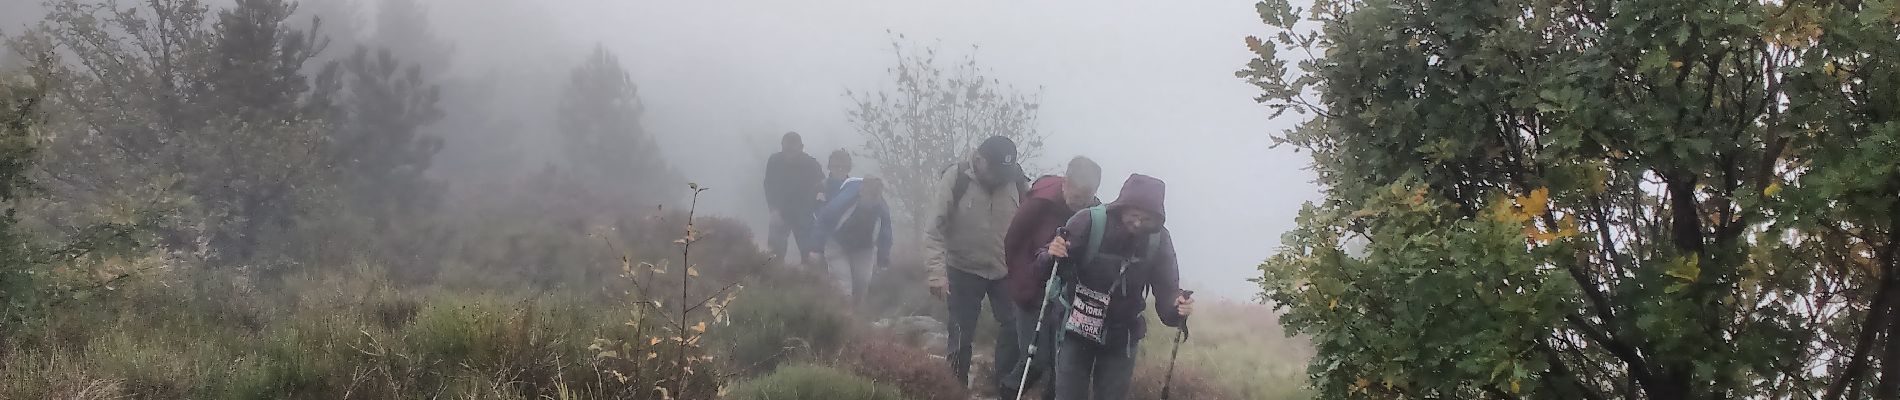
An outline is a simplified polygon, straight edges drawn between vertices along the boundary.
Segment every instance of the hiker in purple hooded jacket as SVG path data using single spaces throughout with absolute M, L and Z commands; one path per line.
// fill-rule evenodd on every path
M 1070 294 L 1087 288 L 1106 297 L 1105 311 L 1091 322 L 1080 305 L 1073 307 L 1061 329 L 1063 334 L 1055 358 L 1055 400 L 1117 400 L 1125 398 L 1134 370 L 1137 344 L 1146 333 L 1146 324 L 1140 313 L 1146 308 L 1143 293 L 1153 293 L 1156 311 L 1164 325 L 1179 327 L 1193 311 L 1193 300 L 1180 296 L 1178 267 L 1171 235 L 1164 225 L 1164 183 L 1155 178 L 1135 173 L 1124 183 L 1119 198 L 1105 206 L 1101 243 L 1089 255 L 1091 231 L 1096 208 L 1080 211 L 1066 223 L 1067 234 L 1053 239 L 1037 258 L 1037 269 L 1052 269 L 1060 258 L 1062 262 Z M 1097 337 L 1085 332 L 1093 322 Z

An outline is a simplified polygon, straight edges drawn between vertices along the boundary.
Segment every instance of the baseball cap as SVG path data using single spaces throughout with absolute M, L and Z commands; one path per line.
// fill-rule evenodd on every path
M 1006 166 L 1018 165 L 1016 144 L 1012 140 L 1004 136 L 992 136 L 983 141 L 977 149 L 978 154 L 995 165 Z

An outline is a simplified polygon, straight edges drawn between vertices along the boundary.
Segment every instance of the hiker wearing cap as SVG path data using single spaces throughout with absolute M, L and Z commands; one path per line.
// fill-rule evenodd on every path
M 890 212 L 884 196 L 884 183 L 879 177 L 864 178 L 849 178 L 842 181 L 827 203 L 817 211 L 813 234 L 814 242 L 824 244 L 826 251 L 813 257 L 831 265 L 842 264 L 844 276 L 854 305 L 861 309 L 867 304 L 869 285 L 874 272 L 889 266 L 893 236 Z
M 1003 282 L 1008 272 L 1004 259 L 1004 232 L 1016 211 L 1026 183 L 1016 159 L 1016 145 L 1007 137 L 995 136 L 986 139 L 968 159 L 947 169 L 936 182 L 937 197 L 927 220 L 925 250 L 928 286 L 932 294 L 947 301 L 949 312 L 948 360 L 954 375 L 963 383 L 968 383 L 974 333 L 983 302 L 987 298 L 999 332 L 1015 332 L 1015 311 Z M 998 334 L 994 360 L 998 370 L 1016 365 L 1020 354 L 1015 334 Z M 997 373 L 989 383 L 999 390 L 1006 387 L 1007 373 Z
M 764 189 L 771 216 L 768 226 L 768 248 L 781 260 L 785 259 L 788 237 L 797 242 L 799 254 L 816 251 L 820 244 L 812 242 L 808 235 L 812 221 L 812 213 L 818 205 L 823 191 L 822 185 L 824 174 L 815 158 L 805 153 L 801 138 L 797 132 L 787 132 L 781 139 L 781 151 L 772 155 L 767 162 L 764 181 Z M 806 259 L 808 265 L 812 260 Z
M 1065 227 L 1066 234 L 1052 239 L 1037 260 L 1037 270 L 1052 270 L 1060 258 L 1067 285 L 1067 316 L 1062 323 L 1055 358 L 1055 400 L 1117 400 L 1125 398 L 1134 370 L 1137 345 L 1146 333 L 1146 322 L 1140 315 L 1145 308 L 1144 293 L 1153 293 L 1156 311 L 1165 326 L 1180 327 L 1193 310 L 1193 300 L 1180 295 L 1177 262 L 1170 232 L 1164 227 L 1164 183 L 1156 178 L 1138 174 L 1129 176 L 1116 200 L 1104 206 L 1089 207 L 1070 218 Z
M 1012 386 L 1022 383 L 1033 385 L 1044 373 L 1052 362 L 1054 330 L 1047 328 L 1059 325 L 1057 308 L 1045 308 L 1045 282 L 1050 278 L 1048 270 L 1035 268 L 1039 252 L 1077 211 L 1100 204 L 1096 194 L 1101 182 L 1101 167 L 1087 157 L 1077 156 L 1069 162 L 1064 176 L 1047 175 L 1035 180 L 1010 223 L 1004 239 L 1004 251 L 1008 268 L 1008 275 L 1005 282 L 1018 309 L 1017 331 L 1019 343 L 1027 349 L 1032 342 L 1038 354 L 1024 357 L 1024 362 L 1033 360 L 1034 366 L 1020 365 L 1009 370 L 1013 378 L 1005 382 Z M 1044 309 L 1042 325 L 1045 329 L 1038 333 L 1036 316 Z M 1013 387 L 1003 393 L 1014 394 L 1019 388 Z M 1028 378 L 1021 376 L 1027 370 Z

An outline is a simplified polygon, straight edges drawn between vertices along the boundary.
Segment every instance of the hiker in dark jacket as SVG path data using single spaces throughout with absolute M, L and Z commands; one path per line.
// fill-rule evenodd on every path
M 768 158 L 765 174 L 764 189 L 771 216 L 768 231 L 768 248 L 781 260 L 785 260 L 788 236 L 797 242 L 799 255 L 815 250 L 819 247 L 807 237 L 812 220 L 812 213 L 819 203 L 824 175 L 815 159 L 804 152 L 801 137 L 795 132 L 788 132 L 782 138 L 782 150 Z M 804 260 L 808 265 L 814 261 Z
M 1086 157 L 1076 156 L 1068 164 L 1065 176 L 1045 176 L 1035 180 L 1013 218 L 1004 237 L 1004 253 L 1009 272 L 1005 282 L 1018 309 L 1017 330 L 1020 343 L 1026 350 L 1033 341 L 1038 351 L 1026 382 L 1033 386 L 1053 360 L 1055 329 L 1061 322 L 1056 308 L 1038 310 L 1045 299 L 1045 282 L 1049 277 L 1047 271 L 1035 268 L 1039 252 L 1078 211 L 1099 204 L 1096 194 L 1101 182 L 1101 167 Z M 1007 371 L 1012 378 L 1005 383 L 1011 386 L 1004 394 L 1014 394 L 1015 385 L 1022 383 L 1023 366 L 1019 365 Z M 1045 310 L 1042 334 L 1038 338 L 1036 314 Z
M 1179 271 L 1171 235 L 1164 225 L 1164 182 L 1138 173 L 1125 181 L 1118 199 L 1104 207 L 1087 209 L 1071 218 L 1066 225 L 1067 235 L 1053 239 L 1038 258 L 1037 270 L 1049 270 L 1062 258 L 1074 292 L 1091 292 L 1105 299 L 1104 310 L 1090 311 L 1080 293 L 1074 295 L 1056 354 L 1055 400 L 1119 400 L 1125 398 L 1134 370 L 1137 344 L 1146 334 L 1143 293 L 1153 293 L 1156 311 L 1162 324 L 1178 328 L 1193 311 L 1193 300 L 1179 295 Z M 1091 233 L 1098 214 L 1107 220 L 1100 223 L 1103 232 Z M 1090 243 L 1091 236 L 1100 236 L 1100 243 Z
M 889 209 L 884 196 L 884 184 L 880 178 L 850 178 L 843 181 L 827 203 L 817 211 L 815 228 L 812 237 L 816 243 L 824 243 L 826 251 L 813 258 L 830 261 L 842 261 L 852 301 L 860 308 L 867 304 L 869 284 L 874 273 L 888 267 L 893 239 L 892 224 Z

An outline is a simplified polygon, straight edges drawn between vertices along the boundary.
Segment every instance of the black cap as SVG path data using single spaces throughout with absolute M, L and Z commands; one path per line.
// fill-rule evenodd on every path
M 1010 139 L 1004 136 L 992 136 L 983 141 L 977 149 L 977 153 L 985 159 L 996 165 L 1009 166 L 1017 165 L 1017 151 L 1015 143 Z

